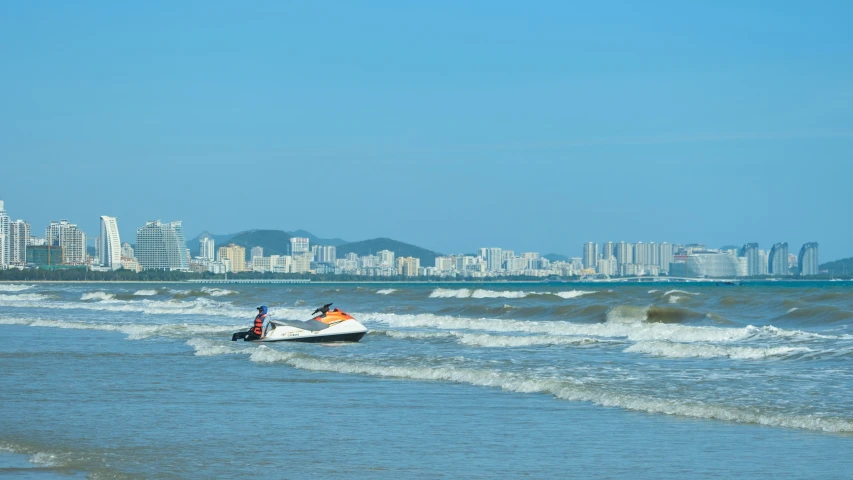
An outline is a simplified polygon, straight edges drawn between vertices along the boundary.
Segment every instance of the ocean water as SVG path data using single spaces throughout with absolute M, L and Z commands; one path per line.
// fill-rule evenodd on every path
M 493 478 L 498 477 L 559 478 L 852 478 L 853 465 L 853 283 L 769 282 L 730 286 L 706 284 L 361 284 L 241 285 L 49 283 L 0 285 L 0 476 L 120 478 Z M 355 316 L 371 330 L 359 344 L 255 344 L 229 341 L 232 332 L 249 327 L 257 305 L 267 304 L 274 318 L 306 319 L 317 306 L 330 302 Z

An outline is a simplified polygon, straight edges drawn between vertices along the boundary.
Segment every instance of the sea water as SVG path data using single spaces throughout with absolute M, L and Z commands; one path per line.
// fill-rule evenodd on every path
M 356 284 L 244 285 L 45 283 L 0 284 L 0 474 L 72 475 L 100 478 L 436 478 L 554 477 L 607 478 L 851 478 L 853 467 L 853 284 L 842 282 L 768 282 L 729 286 L 696 283 L 590 284 Z M 330 302 L 356 317 L 371 330 L 358 344 L 231 343 L 231 333 L 249 327 L 257 306 L 267 304 L 274 319 L 307 319 L 316 307 Z

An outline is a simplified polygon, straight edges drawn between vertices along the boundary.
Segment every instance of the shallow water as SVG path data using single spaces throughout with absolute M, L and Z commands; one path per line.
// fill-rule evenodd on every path
M 432 478 L 439 475 L 491 478 L 497 476 L 663 478 L 702 476 L 846 477 L 853 466 L 853 367 L 853 287 L 848 283 L 771 283 L 736 286 L 689 284 L 517 284 L 455 285 L 397 284 L 227 285 L 216 288 L 179 284 L 0 284 L 0 449 L 27 455 L 33 465 L 87 472 L 98 478 L 151 477 L 173 478 L 251 476 L 295 478 Z M 256 305 L 267 304 L 274 318 L 307 318 L 314 307 L 333 301 L 372 330 L 359 344 L 251 344 L 230 341 L 230 332 L 248 327 Z

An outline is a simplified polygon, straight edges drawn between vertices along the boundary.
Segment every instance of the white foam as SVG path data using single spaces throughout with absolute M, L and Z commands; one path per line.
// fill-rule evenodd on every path
M 113 331 L 128 335 L 128 340 L 138 340 L 156 336 L 184 338 L 189 335 L 210 334 L 220 334 L 224 332 L 233 332 L 245 326 L 225 325 L 183 324 L 116 324 L 79 322 L 45 319 L 35 319 L 0 317 L 0 324 L 10 324 L 23 325 L 35 327 L 88 330 Z
M 251 353 L 250 360 L 254 362 L 274 363 L 281 362 L 300 369 L 425 381 L 440 381 L 496 388 L 519 393 L 537 393 L 550 394 L 562 400 L 589 402 L 604 406 L 654 413 L 792 428 L 831 432 L 853 432 L 853 420 L 844 418 L 764 413 L 758 409 L 709 404 L 693 401 L 665 399 L 620 393 L 594 386 L 587 386 L 571 379 L 536 378 L 529 375 L 504 372 L 494 370 L 445 367 L 403 366 L 368 364 L 350 360 L 345 362 L 325 359 L 292 352 L 279 351 L 261 346 Z
M 22 294 L 4 295 L 0 294 L 0 305 L 7 306 L 21 306 L 38 305 L 36 304 L 27 304 L 22 302 L 40 302 L 49 298 L 45 295 L 30 293 L 24 293 Z
M 790 308 L 786 313 L 787 314 L 793 313 L 794 312 L 800 309 L 797 307 L 792 307 L 794 308 Z
M 30 289 L 34 287 L 34 285 L 10 284 L 0 284 L 0 292 L 18 292 Z
M 677 303 L 688 298 L 683 296 L 677 295 L 671 295 L 670 297 L 669 295 L 668 303 L 672 304 Z
M 428 327 L 446 330 L 479 330 L 489 332 L 511 332 L 555 335 L 586 336 L 604 338 L 624 338 L 634 342 L 648 340 L 667 340 L 686 343 L 699 342 L 710 342 L 725 343 L 748 340 L 756 338 L 771 338 L 778 337 L 805 340 L 819 338 L 833 339 L 841 337 L 815 334 L 808 332 L 784 330 L 772 326 L 735 328 L 655 323 L 624 323 L 614 322 L 590 324 L 575 323 L 563 321 L 532 321 L 482 318 L 478 319 L 424 314 L 367 313 L 369 314 L 354 314 L 361 322 L 376 322 L 385 324 L 395 328 L 421 328 Z
M 468 289 L 449 289 L 437 288 L 430 293 L 429 298 L 467 298 L 471 296 L 471 291 Z
M 57 455 L 44 452 L 37 452 L 29 457 L 28 462 L 44 467 L 59 467 L 62 463 Z
M 376 293 L 379 294 L 384 295 L 388 295 L 393 293 L 397 291 L 396 289 L 391 288 L 389 289 L 382 289 L 377 291 Z
M 689 292 L 682 290 L 674 289 L 668 291 L 663 294 L 663 296 L 668 296 L 674 294 L 695 295 L 699 295 L 699 293 L 697 292 Z
M 241 348 L 232 344 L 235 342 L 216 341 L 198 338 L 192 338 L 185 343 L 194 348 L 196 356 L 212 356 L 249 353 L 245 348 Z
M 156 290 L 146 289 L 142 289 L 144 290 L 139 290 L 134 293 L 135 296 L 152 296 L 157 294 L 158 293 Z
M 602 342 L 602 340 L 585 337 L 578 337 L 547 335 L 500 335 L 457 332 L 453 331 L 447 332 L 427 332 L 407 331 L 388 330 L 374 332 L 394 338 L 409 339 L 451 339 L 462 345 L 492 348 L 507 348 L 552 345 L 584 346 Z
M 437 288 L 431 292 L 429 298 L 473 298 L 477 299 L 492 298 L 508 298 L 513 299 L 524 298 L 533 295 L 555 295 L 565 299 L 570 299 L 579 297 L 585 295 L 596 293 L 595 291 L 585 291 L 577 290 L 558 292 L 536 292 L 514 291 L 499 291 L 483 289 L 470 290 L 465 288 L 461 289 L 451 289 Z
M 562 298 L 567 299 L 576 298 L 585 295 L 597 293 L 598 292 L 592 291 L 571 290 L 573 291 L 569 291 L 557 292 L 554 294 Z
M 94 292 L 88 292 L 82 295 L 81 298 L 82 301 L 94 300 L 95 301 L 104 301 L 111 300 L 115 298 L 115 294 L 111 294 L 101 291 L 96 291 Z
M 801 347 L 752 347 L 673 343 L 666 341 L 649 341 L 647 342 L 640 342 L 624 350 L 627 353 L 641 353 L 659 357 L 676 358 L 717 358 L 722 357 L 743 360 L 758 360 L 776 357 L 785 357 L 812 352 L 811 348 Z
M 649 289 L 648 293 L 651 294 L 658 292 L 660 290 L 654 289 L 650 290 Z
M 220 288 L 210 287 L 203 287 L 200 291 L 204 292 L 213 297 L 216 297 L 230 295 L 236 293 L 235 291 Z

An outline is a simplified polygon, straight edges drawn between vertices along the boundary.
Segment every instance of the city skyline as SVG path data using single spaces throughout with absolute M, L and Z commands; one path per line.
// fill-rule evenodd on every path
M 97 212 L 121 218 L 120 237 L 133 238 L 133 227 L 158 218 L 182 218 L 188 236 L 206 230 L 227 234 L 257 228 L 305 229 L 325 238 L 361 239 L 386 236 L 441 252 L 473 250 L 490 242 L 565 254 L 589 239 L 701 242 L 719 247 L 735 240 L 798 245 L 819 238 L 826 259 L 851 256 L 853 227 L 837 217 L 838 207 L 849 203 L 848 179 L 852 177 L 853 123 L 851 99 L 853 44 L 848 23 L 853 5 L 837 2 L 832 9 L 806 8 L 783 2 L 768 10 L 740 4 L 620 5 L 545 2 L 528 9 L 509 2 L 443 4 L 435 9 L 401 2 L 337 5 L 333 17 L 321 4 L 264 2 L 242 5 L 212 1 L 201 11 L 188 4 L 170 6 L 164 17 L 159 3 L 88 10 L 69 5 L 15 4 L 0 17 L 0 41 L 9 47 L 3 62 L 11 74 L 0 78 L 6 97 L 0 119 L 0 143 L 4 145 L 0 195 L 17 205 L 17 219 L 73 219 L 85 232 L 98 232 Z M 321 25 L 300 22 L 301 18 L 324 18 Z
M 247 271 L 289 273 L 348 273 L 362 275 L 442 276 L 448 274 L 479 277 L 512 274 L 535 276 L 586 276 L 595 275 L 618 276 L 645 276 L 742 277 L 767 275 L 778 276 L 796 275 L 806 276 L 819 274 L 819 242 L 805 242 L 797 255 L 789 254 L 788 242 L 777 242 L 766 252 L 755 242 L 716 248 L 700 244 L 682 244 L 663 242 L 587 242 L 581 246 L 581 256 L 568 255 L 566 261 L 545 259 L 539 251 L 529 251 L 516 255 L 515 251 L 498 247 L 480 247 L 476 255 L 460 253 L 439 254 L 433 266 L 421 266 L 419 259 L 400 256 L 394 264 L 394 251 L 364 257 L 352 254 L 338 259 L 335 245 L 311 245 L 308 238 L 290 236 L 286 255 L 263 256 L 264 248 L 255 244 L 248 248 L 231 243 L 217 248 L 210 235 L 199 235 L 199 256 L 191 257 L 180 220 L 163 223 L 159 220 L 147 222 L 136 231 L 136 245 L 120 241 L 117 217 L 100 216 L 100 236 L 95 239 L 95 257 L 88 256 L 86 233 L 66 219 L 50 222 L 43 238 L 32 236 L 22 239 L 22 232 L 30 233 L 30 224 L 22 220 L 11 222 L 4 201 L 0 199 L 0 267 L 22 267 L 27 245 L 45 246 L 49 265 L 51 247 L 61 247 L 61 264 L 93 266 L 106 270 L 129 269 L 138 271 L 152 269 L 222 273 Z

